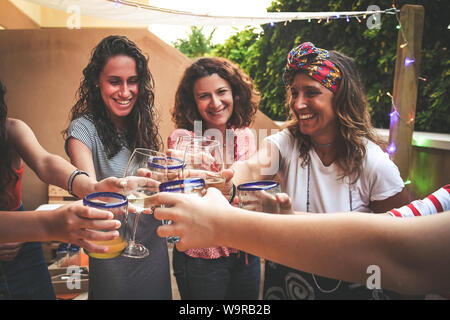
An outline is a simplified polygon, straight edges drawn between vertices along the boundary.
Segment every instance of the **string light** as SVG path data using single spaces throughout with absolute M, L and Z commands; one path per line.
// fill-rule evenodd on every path
M 253 23 L 257 23 L 262 24 L 267 23 L 273 28 L 277 22 L 284 22 L 284 26 L 288 26 L 286 21 L 297 20 L 308 20 L 309 23 L 313 19 L 318 20 L 319 25 L 324 19 L 328 24 L 333 19 L 345 18 L 348 23 L 353 16 L 360 24 L 361 22 L 361 15 L 366 20 L 367 15 L 382 14 L 395 14 L 400 11 L 393 6 L 392 8 L 376 11 L 371 11 L 371 13 L 358 11 L 348 12 L 333 12 L 323 13 L 319 16 L 312 16 L 313 12 L 309 13 L 310 17 L 305 16 L 303 13 L 295 16 L 295 18 L 280 16 L 275 17 L 274 21 L 270 21 L 270 13 L 263 17 L 244 17 L 238 16 L 234 17 L 228 16 L 216 15 L 208 13 L 197 13 L 166 8 L 159 7 L 151 5 L 152 0 L 147 0 L 148 4 L 143 4 L 141 0 L 106 0 L 112 7 L 122 9 L 128 7 L 132 7 L 136 8 L 138 12 L 152 11 L 158 13 L 168 14 L 168 13 L 176 15 L 180 17 L 188 17 L 194 20 L 195 24 L 199 23 L 203 24 L 214 23 L 224 23 L 237 17 L 241 22 L 249 20 Z M 294 12 L 289 12 L 289 14 L 294 14 Z
M 396 146 L 394 142 L 391 142 L 387 148 L 386 149 L 387 153 L 391 155 L 395 153 L 397 149 L 396 150 Z
M 394 8 L 395 12 L 395 16 L 398 22 L 398 25 L 395 27 L 399 30 L 400 30 L 402 38 L 403 38 L 404 43 L 401 44 L 400 47 L 401 48 L 403 49 L 404 48 L 408 45 L 408 42 L 404 33 L 403 30 L 400 19 L 399 19 L 396 7 L 395 8 L 395 3 L 393 3 L 392 6 Z
M 407 67 L 411 65 L 411 64 L 415 62 L 415 59 L 413 58 L 406 57 L 404 63 L 405 67 Z
M 385 94 L 391 98 L 391 102 L 392 110 L 389 114 L 390 120 L 390 126 L 391 128 L 396 125 L 399 121 L 401 121 L 411 128 L 412 128 L 412 123 L 413 125 L 415 119 L 414 116 L 411 116 L 408 121 L 405 121 L 401 118 L 397 108 L 394 102 L 394 99 L 392 95 L 388 92 Z

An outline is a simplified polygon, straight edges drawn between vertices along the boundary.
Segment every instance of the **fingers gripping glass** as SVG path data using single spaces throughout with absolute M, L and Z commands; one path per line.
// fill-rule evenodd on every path
M 205 185 L 205 181 L 202 179 L 184 179 L 180 180 L 169 181 L 161 184 L 159 187 L 160 192 L 171 192 L 191 194 L 202 196 L 204 191 Z M 174 243 L 179 242 L 180 238 L 176 236 L 172 236 L 167 238 L 168 243 Z M 172 220 L 162 220 L 162 224 L 172 224 Z
M 279 204 L 275 198 L 275 194 L 281 192 L 280 187 L 278 182 L 274 181 L 267 180 L 258 181 L 250 182 L 242 184 L 237 187 L 238 193 L 238 197 L 239 207 L 247 210 L 260 212 L 273 213 L 279 213 L 280 209 Z
M 206 188 L 213 187 L 223 191 L 225 184 L 225 179 L 222 174 L 224 167 L 222 152 L 223 151 L 219 142 L 214 140 L 202 138 L 192 138 L 186 145 L 183 158 L 185 165 L 184 178 L 199 178 L 204 179 Z
M 150 169 L 155 172 L 164 172 L 166 176 L 166 181 L 178 180 L 183 178 L 183 170 L 185 166 L 183 160 L 173 157 L 168 157 L 163 159 L 161 158 L 157 158 L 153 159 L 153 161 L 148 164 Z
M 146 258 L 149 254 L 149 250 L 143 245 L 136 242 L 136 233 L 140 214 L 147 209 L 151 209 L 153 204 L 149 197 L 159 192 L 159 184 L 167 180 L 167 172 L 166 165 L 167 159 L 165 154 L 149 149 L 138 148 L 134 150 L 126 168 L 124 176 L 126 183 L 126 187 L 123 191 L 127 197 L 130 204 L 136 209 L 135 213 L 128 213 L 128 221 L 133 217 L 131 232 L 127 232 L 127 246 L 122 254 L 124 256 L 134 258 Z M 148 177 L 146 184 L 141 182 L 143 177 Z M 140 181 L 137 183 L 133 182 Z
M 114 216 L 114 219 L 120 221 L 121 225 L 118 230 L 119 234 L 118 238 L 112 240 L 100 241 L 91 241 L 91 242 L 99 245 L 108 246 L 108 253 L 93 253 L 86 251 L 89 256 L 93 258 L 106 259 L 114 258 L 120 255 L 126 247 L 126 226 L 128 202 L 127 198 L 123 195 L 111 192 L 98 192 L 87 195 L 83 200 L 83 205 L 111 212 Z M 112 230 L 103 230 L 107 232 Z

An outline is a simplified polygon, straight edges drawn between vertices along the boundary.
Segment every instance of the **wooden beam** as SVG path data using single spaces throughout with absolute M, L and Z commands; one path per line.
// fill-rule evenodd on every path
M 400 11 L 400 16 L 401 28 L 398 34 L 396 63 L 393 94 L 393 104 L 391 120 L 389 145 L 388 150 L 391 154 L 391 158 L 399 168 L 401 176 L 405 180 L 409 178 L 409 172 L 411 164 L 412 144 L 412 136 L 414 129 L 414 122 L 417 98 L 418 82 L 420 71 L 422 41 L 424 18 L 424 10 L 423 6 L 415 5 L 404 5 Z M 398 115 L 398 121 L 395 120 Z

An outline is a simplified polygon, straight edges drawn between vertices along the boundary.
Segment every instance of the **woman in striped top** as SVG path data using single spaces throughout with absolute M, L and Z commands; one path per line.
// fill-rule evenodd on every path
M 70 126 L 64 132 L 66 140 L 66 151 L 74 165 L 98 179 L 110 176 L 122 177 L 127 163 L 133 149 L 138 147 L 158 150 L 162 144 L 155 121 L 156 113 L 154 106 L 154 82 L 148 67 L 148 60 L 134 43 L 124 36 L 109 36 L 101 41 L 94 50 L 89 63 L 83 71 L 84 77 L 78 90 L 78 100 L 72 109 Z M 136 237 L 151 253 L 148 257 L 141 259 L 133 259 L 122 257 L 106 260 L 94 259 L 90 258 L 90 264 L 89 299 L 171 299 L 171 291 L 169 269 L 169 261 L 166 241 L 156 236 L 156 229 L 160 223 L 151 215 L 143 215 L 139 221 Z

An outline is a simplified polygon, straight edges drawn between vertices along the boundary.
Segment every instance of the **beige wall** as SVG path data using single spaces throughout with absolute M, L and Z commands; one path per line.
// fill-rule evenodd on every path
M 74 102 L 75 94 L 82 75 L 82 70 L 88 62 L 92 48 L 104 37 L 113 34 L 127 35 L 150 57 L 149 66 L 156 82 L 156 106 L 161 114 L 160 131 L 165 143 L 168 135 L 174 128 L 168 111 L 172 104 L 177 84 L 184 70 L 191 63 L 188 58 L 146 30 L 140 29 L 85 29 L 79 30 L 57 29 L 41 29 L 39 30 L 0 30 L 0 79 L 6 85 L 8 92 L 6 97 L 9 110 L 9 116 L 21 119 L 30 125 L 40 142 L 48 151 L 66 157 L 63 148 L 64 141 L 60 133 L 68 124 L 69 111 Z M 23 200 L 27 209 L 34 209 L 39 205 L 47 202 L 47 185 L 40 181 L 30 169 L 26 167 L 23 184 Z M 255 124 L 255 128 L 278 128 L 271 120 L 259 112 Z

